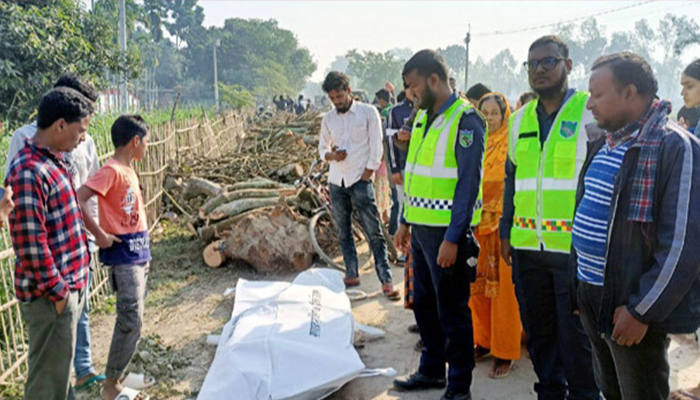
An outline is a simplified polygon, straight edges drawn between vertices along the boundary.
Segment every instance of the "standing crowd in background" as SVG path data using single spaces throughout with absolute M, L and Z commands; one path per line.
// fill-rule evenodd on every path
M 533 387 L 539 400 L 700 400 L 700 387 L 669 391 L 668 335 L 694 333 L 700 326 L 700 265 L 695 250 L 700 241 L 700 150 L 698 112 L 700 105 L 700 59 L 688 65 L 680 78 L 685 106 L 672 121 L 670 103 L 657 97 L 658 83 L 648 62 L 630 51 L 602 56 L 592 65 L 587 92 L 569 86 L 568 77 L 575 65 L 566 43 L 556 36 L 544 36 L 530 45 L 525 66 L 532 92 L 522 93 L 513 109 L 504 95 L 480 83 L 461 94 L 442 57 L 432 50 L 419 51 L 403 67 L 404 90 L 395 99 L 388 87 L 377 91 L 374 109 L 353 98 L 347 75 L 330 72 L 322 87 L 336 107 L 323 116 L 320 155 L 329 162 L 335 219 L 340 228 L 342 253 L 347 266 L 346 286 L 360 285 L 354 243 L 348 232 L 352 210 L 360 211 L 372 242 L 376 270 L 388 298 L 398 299 L 386 261 L 386 247 L 376 225 L 386 223 L 402 256 L 398 262 L 404 266 L 404 306 L 414 311 L 416 323 L 408 328 L 421 336 L 415 347 L 422 354 L 417 372 L 394 381 L 395 390 L 404 391 L 445 388 L 442 400 L 471 400 L 472 373 L 477 361 L 491 359 L 489 378 L 506 379 L 520 356 L 523 339 L 538 378 Z
M 525 64 L 532 92 L 520 95 L 514 108 L 499 90 L 479 83 L 460 94 L 443 58 L 431 49 L 418 52 L 403 66 L 403 90 L 396 97 L 391 83 L 376 92 L 374 105 L 355 98 L 346 74 L 329 72 L 322 87 L 335 107 L 323 116 L 319 145 L 320 157 L 329 163 L 330 195 L 349 287 L 361 285 L 352 227 L 355 212 L 368 238 L 383 295 L 413 310 L 415 323 L 408 328 L 421 336 L 415 347 L 420 353 L 419 370 L 392 383 L 398 391 L 445 389 L 442 400 L 470 400 L 475 363 L 490 359 L 489 378 L 506 379 L 520 356 L 523 339 L 538 380 L 533 386 L 539 400 L 700 400 L 700 387 L 669 391 L 668 335 L 694 333 L 700 326 L 700 262 L 694 250 L 700 247 L 700 124 L 700 59 L 688 65 L 680 79 L 685 106 L 672 121 L 670 103 L 657 97 L 658 85 L 648 61 L 628 51 L 599 57 L 591 67 L 587 92 L 569 86 L 568 78 L 577 61 L 570 59 L 568 45 L 556 36 L 544 36 L 531 44 Z M 7 218 L 16 259 L 14 289 L 26 324 L 29 344 L 25 399 L 65 400 L 74 398 L 74 391 L 101 382 L 103 400 L 148 400 L 145 390 L 156 382 L 150 376 L 125 374 L 141 335 L 151 254 L 145 205 L 134 164 L 147 155 L 150 129 L 140 115 L 121 115 L 110 128 L 114 155 L 100 167 L 89 127 L 98 97 L 94 88 L 76 75 L 66 74 L 40 99 L 36 120 L 14 132 L 8 152 L 4 192 L 0 200 L 0 224 Z M 93 269 L 107 268 L 116 300 L 116 319 L 104 375 L 96 373 L 91 356 L 87 298 Z M 396 262 L 404 267 L 403 298 L 394 281 L 382 226 L 386 225 L 401 253 Z M 301 115 L 311 110 L 311 100 L 274 96 L 277 110 Z

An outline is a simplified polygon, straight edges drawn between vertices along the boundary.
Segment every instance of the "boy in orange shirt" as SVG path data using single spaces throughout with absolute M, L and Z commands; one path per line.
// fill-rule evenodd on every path
M 110 268 L 110 280 L 117 297 L 117 318 L 113 334 L 106 370 L 106 378 L 102 394 L 103 400 L 113 400 L 121 394 L 140 400 L 147 400 L 148 396 L 131 389 L 122 387 L 120 381 L 135 352 L 141 333 L 149 263 L 151 258 L 145 208 L 137 175 L 131 164 L 143 158 L 147 152 L 148 128 L 144 120 L 139 115 L 122 115 L 114 123 L 111 129 L 111 136 L 115 149 L 114 156 L 77 191 L 81 207 L 85 207 L 91 197 L 98 196 L 99 226 L 88 213 L 82 213 L 86 228 L 93 234 L 100 249 L 99 258 L 102 263 Z

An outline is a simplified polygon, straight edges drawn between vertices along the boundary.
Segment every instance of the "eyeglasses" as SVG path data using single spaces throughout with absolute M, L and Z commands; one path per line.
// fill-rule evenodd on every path
M 539 60 L 529 60 L 523 63 L 524 68 L 528 71 L 532 72 L 536 70 L 539 65 L 541 65 L 545 71 L 550 71 L 554 69 L 560 61 L 567 60 L 564 58 L 551 57 L 547 57 Z

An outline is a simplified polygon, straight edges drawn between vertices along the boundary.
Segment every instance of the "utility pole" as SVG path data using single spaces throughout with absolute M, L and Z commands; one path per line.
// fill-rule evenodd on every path
M 220 46 L 220 39 L 217 38 L 215 41 L 213 51 L 214 78 L 214 85 L 215 103 L 215 107 L 218 112 L 219 110 L 219 100 L 218 79 L 217 56 L 217 47 Z
M 127 53 L 126 32 L 125 0 L 120 0 L 119 11 L 119 25 L 120 33 L 119 37 L 120 47 L 122 54 L 125 59 Z M 123 70 L 120 77 L 120 93 L 121 105 L 120 109 L 123 113 L 128 111 L 128 95 L 126 87 L 126 75 Z
M 468 28 L 468 30 L 465 38 L 466 52 L 465 74 L 464 87 L 465 93 L 469 88 L 468 84 L 469 68 L 469 50 L 471 35 L 471 28 L 469 23 Z

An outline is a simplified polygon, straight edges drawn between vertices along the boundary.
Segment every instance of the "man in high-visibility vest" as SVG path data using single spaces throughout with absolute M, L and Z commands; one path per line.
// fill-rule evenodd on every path
M 475 265 L 478 249 L 471 236 L 471 225 L 478 223 L 481 214 L 480 191 L 485 138 L 485 122 L 469 103 L 453 92 L 448 83 L 448 74 L 444 59 L 432 50 L 423 50 L 414 55 L 404 66 L 403 76 L 420 109 L 414 121 L 405 170 L 405 203 L 402 223 L 395 237 L 396 246 L 404 251 L 410 250 L 413 258 L 414 280 L 414 296 L 413 309 L 424 346 L 418 371 L 407 378 L 394 380 L 394 386 L 399 390 L 418 390 L 448 387 L 442 400 L 469 400 L 473 369 L 475 364 L 472 321 L 469 306 L 469 283 L 475 276 L 475 271 L 469 264 Z M 446 381 L 446 362 L 450 366 Z
M 588 137 L 594 133 L 595 122 L 593 116 L 585 107 L 589 94 L 568 87 L 568 75 L 572 68 L 567 44 L 555 36 L 544 36 L 531 45 L 525 66 L 529 74 L 530 86 L 540 97 L 530 102 L 513 115 L 509 123 L 509 152 L 506 171 L 503 211 L 500 229 L 502 256 L 510 265 L 512 256 L 513 276 L 529 353 L 539 380 L 535 387 L 539 400 L 562 400 L 599 399 L 600 395 L 594 379 L 590 346 L 578 316 L 573 314 L 569 293 L 568 269 L 577 182 L 586 154 Z

